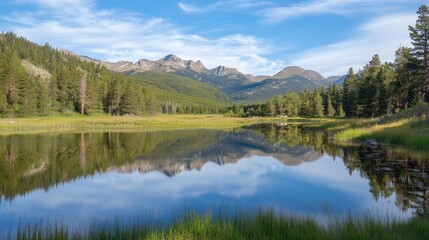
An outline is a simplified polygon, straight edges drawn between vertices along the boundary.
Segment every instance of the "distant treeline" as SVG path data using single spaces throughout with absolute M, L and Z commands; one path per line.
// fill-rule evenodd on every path
M 313 91 L 303 91 L 298 94 L 290 93 L 270 99 L 265 104 L 242 106 L 234 106 L 229 109 L 230 114 L 245 116 L 274 116 L 278 115 L 319 117 L 324 116 L 371 117 L 376 117 L 388 114 L 392 114 L 412 106 L 419 102 L 429 102 L 429 8 L 423 4 L 418 11 L 418 18 L 414 27 L 409 25 L 410 36 L 413 48 L 400 47 L 396 52 L 396 57 L 393 63 L 386 62 L 382 63 L 377 54 L 373 56 L 371 61 L 355 74 L 351 67 L 342 87 L 334 84 L 326 89 L 320 88 Z

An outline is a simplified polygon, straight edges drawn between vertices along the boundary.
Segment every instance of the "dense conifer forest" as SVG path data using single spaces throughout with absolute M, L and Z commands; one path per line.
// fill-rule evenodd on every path
M 64 114 L 77 112 L 83 114 L 107 113 L 114 115 L 151 113 L 157 111 L 154 91 L 142 85 L 138 81 L 124 75 L 114 73 L 96 64 L 81 60 L 72 54 L 54 49 L 47 44 L 42 46 L 32 43 L 23 38 L 19 38 L 12 33 L 1 34 L 0 45 L 0 116 L 7 117 L 19 117 L 39 115 L 50 115 L 58 112 Z

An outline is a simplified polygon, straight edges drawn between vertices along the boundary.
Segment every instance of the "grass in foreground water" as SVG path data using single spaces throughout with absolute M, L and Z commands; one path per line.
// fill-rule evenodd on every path
M 42 221 L 19 228 L 15 236 L 10 233 L 9 238 L 26 239 L 235 239 L 367 239 L 426 239 L 429 234 L 429 219 L 416 218 L 405 222 L 387 217 L 382 218 L 364 214 L 359 217 L 350 216 L 342 217 L 329 217 L 324 224 L 319 224 L 311 217 L 299 217 L 287 214 L 278 214 L 273 210 L 260 210 L 253 213 L 240 213 L 223 217 L 217 217 L 209 212 L 202 214 L 189 212 L 178 218 L 167 226 L 156 224 L 136 218 L 128 223 L 122 223 L 118 220 L 92 225 L 89 229 L 81 231 L 72 231 L 60 223 L 51 224 Z

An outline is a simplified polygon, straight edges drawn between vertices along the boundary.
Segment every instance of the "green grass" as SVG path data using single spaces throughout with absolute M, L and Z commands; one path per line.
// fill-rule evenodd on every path
M 354 127 L 348 126 L 341 130 L 336 135 L 336 140 L 343 141 L 351 140 L 358 141 L 362 141 L 368 139 L 375 139 L 380 142 L 385 144 L 398 145 L 408 149 L 421 150 L 427 150 L 429 147 L 429 124 L 426 123 L 426 120 L 416 119 L 407 119 L 394 122 L 382 124 L 378 124 L 369 120 L 364 121 L 360 124 L 356 124 Z
M 290 124 L 298 124 L 300 123 L 322 121 L 318 119 L 291 118 L 287 120 L 275 118 L 250 118 L 228 117 L 218 114 L 204 114 L 200 115 L 186 114 L 173 114 L 171 115 L 163 114 L 152 116 L 141 116 L 137 117 L 131 116 L 111 116 L 107 115 L 85 116 L 80 115 L 64 116 L 35 117 L 27 118 L 14 118 L 0 119 L 0 134 L 29 133 L 60 131 L 86 130 L 133 131 L 146 131 L 165 130 L 194 128 L 195 129 L 221 129 L 230 130 L 237 127 L 267 122 L 286 122 Z
M 338 128 L 326 127 L 332 131 L 337 131 L 336 140 L 341 141 L 345 141 L 349 140 L 360 141 L 372 138 L 385 144 L 398 145 L 407 149 L 425 151 L 429 151 L 429 104 L 419 102 L 414 107 L 403 110 L 395 114 L 383 116 L 379 119 L 371 119 L 351 121 L 340 124 Z
M 238 212 L 234 214 L 217 216 L 210 212 L 200 214 L 190 211 L 165 226 L 137 218 L 125 224 L 119 220 L 107 221 L 102 224 L 94 224 L 87 229 L 74 231 L 60 223 L 49 224 L 51 223 L 41 221 L 19 228 L 16 233 L 10 233 L 9 238 L 26 239 L 185 239 L 296 239 L 425 239 L 429 234 L 429 219 L 415 218 L 408 221 L 402 221 L 387 217 L 379 217 L 368 214 L 363 214 L 359 216 L 327 217 L 325 224 L 320 224 L 310 217 L 300 217 L 289 214 L 278 214 L 271 210 L 260 210 L 250 213 Z

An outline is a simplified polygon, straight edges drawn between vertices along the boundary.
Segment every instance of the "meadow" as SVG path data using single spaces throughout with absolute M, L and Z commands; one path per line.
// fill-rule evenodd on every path
M 159 114 L 161 115 L 149 116 L 111 116 L 107 115 L 85 116 L 78 115 L 70 116 L 60 116 L 38 117 L 26 118 L 0 119 L 0 132 L 3 134 L 24 133 L 54 131 L 63 131 L 80 129 L 91 130 L 99 129 L 104 130 L 164 130 L 190 128 L 202 128 L 231 129 L 235 127 L 257 123 L 271 121 L 271 119 L 253 118 L 243 118 L 225 117 L 222 115 L 195 115 L 185 114 L 181 115 L 177 114 L 175 115 Z

